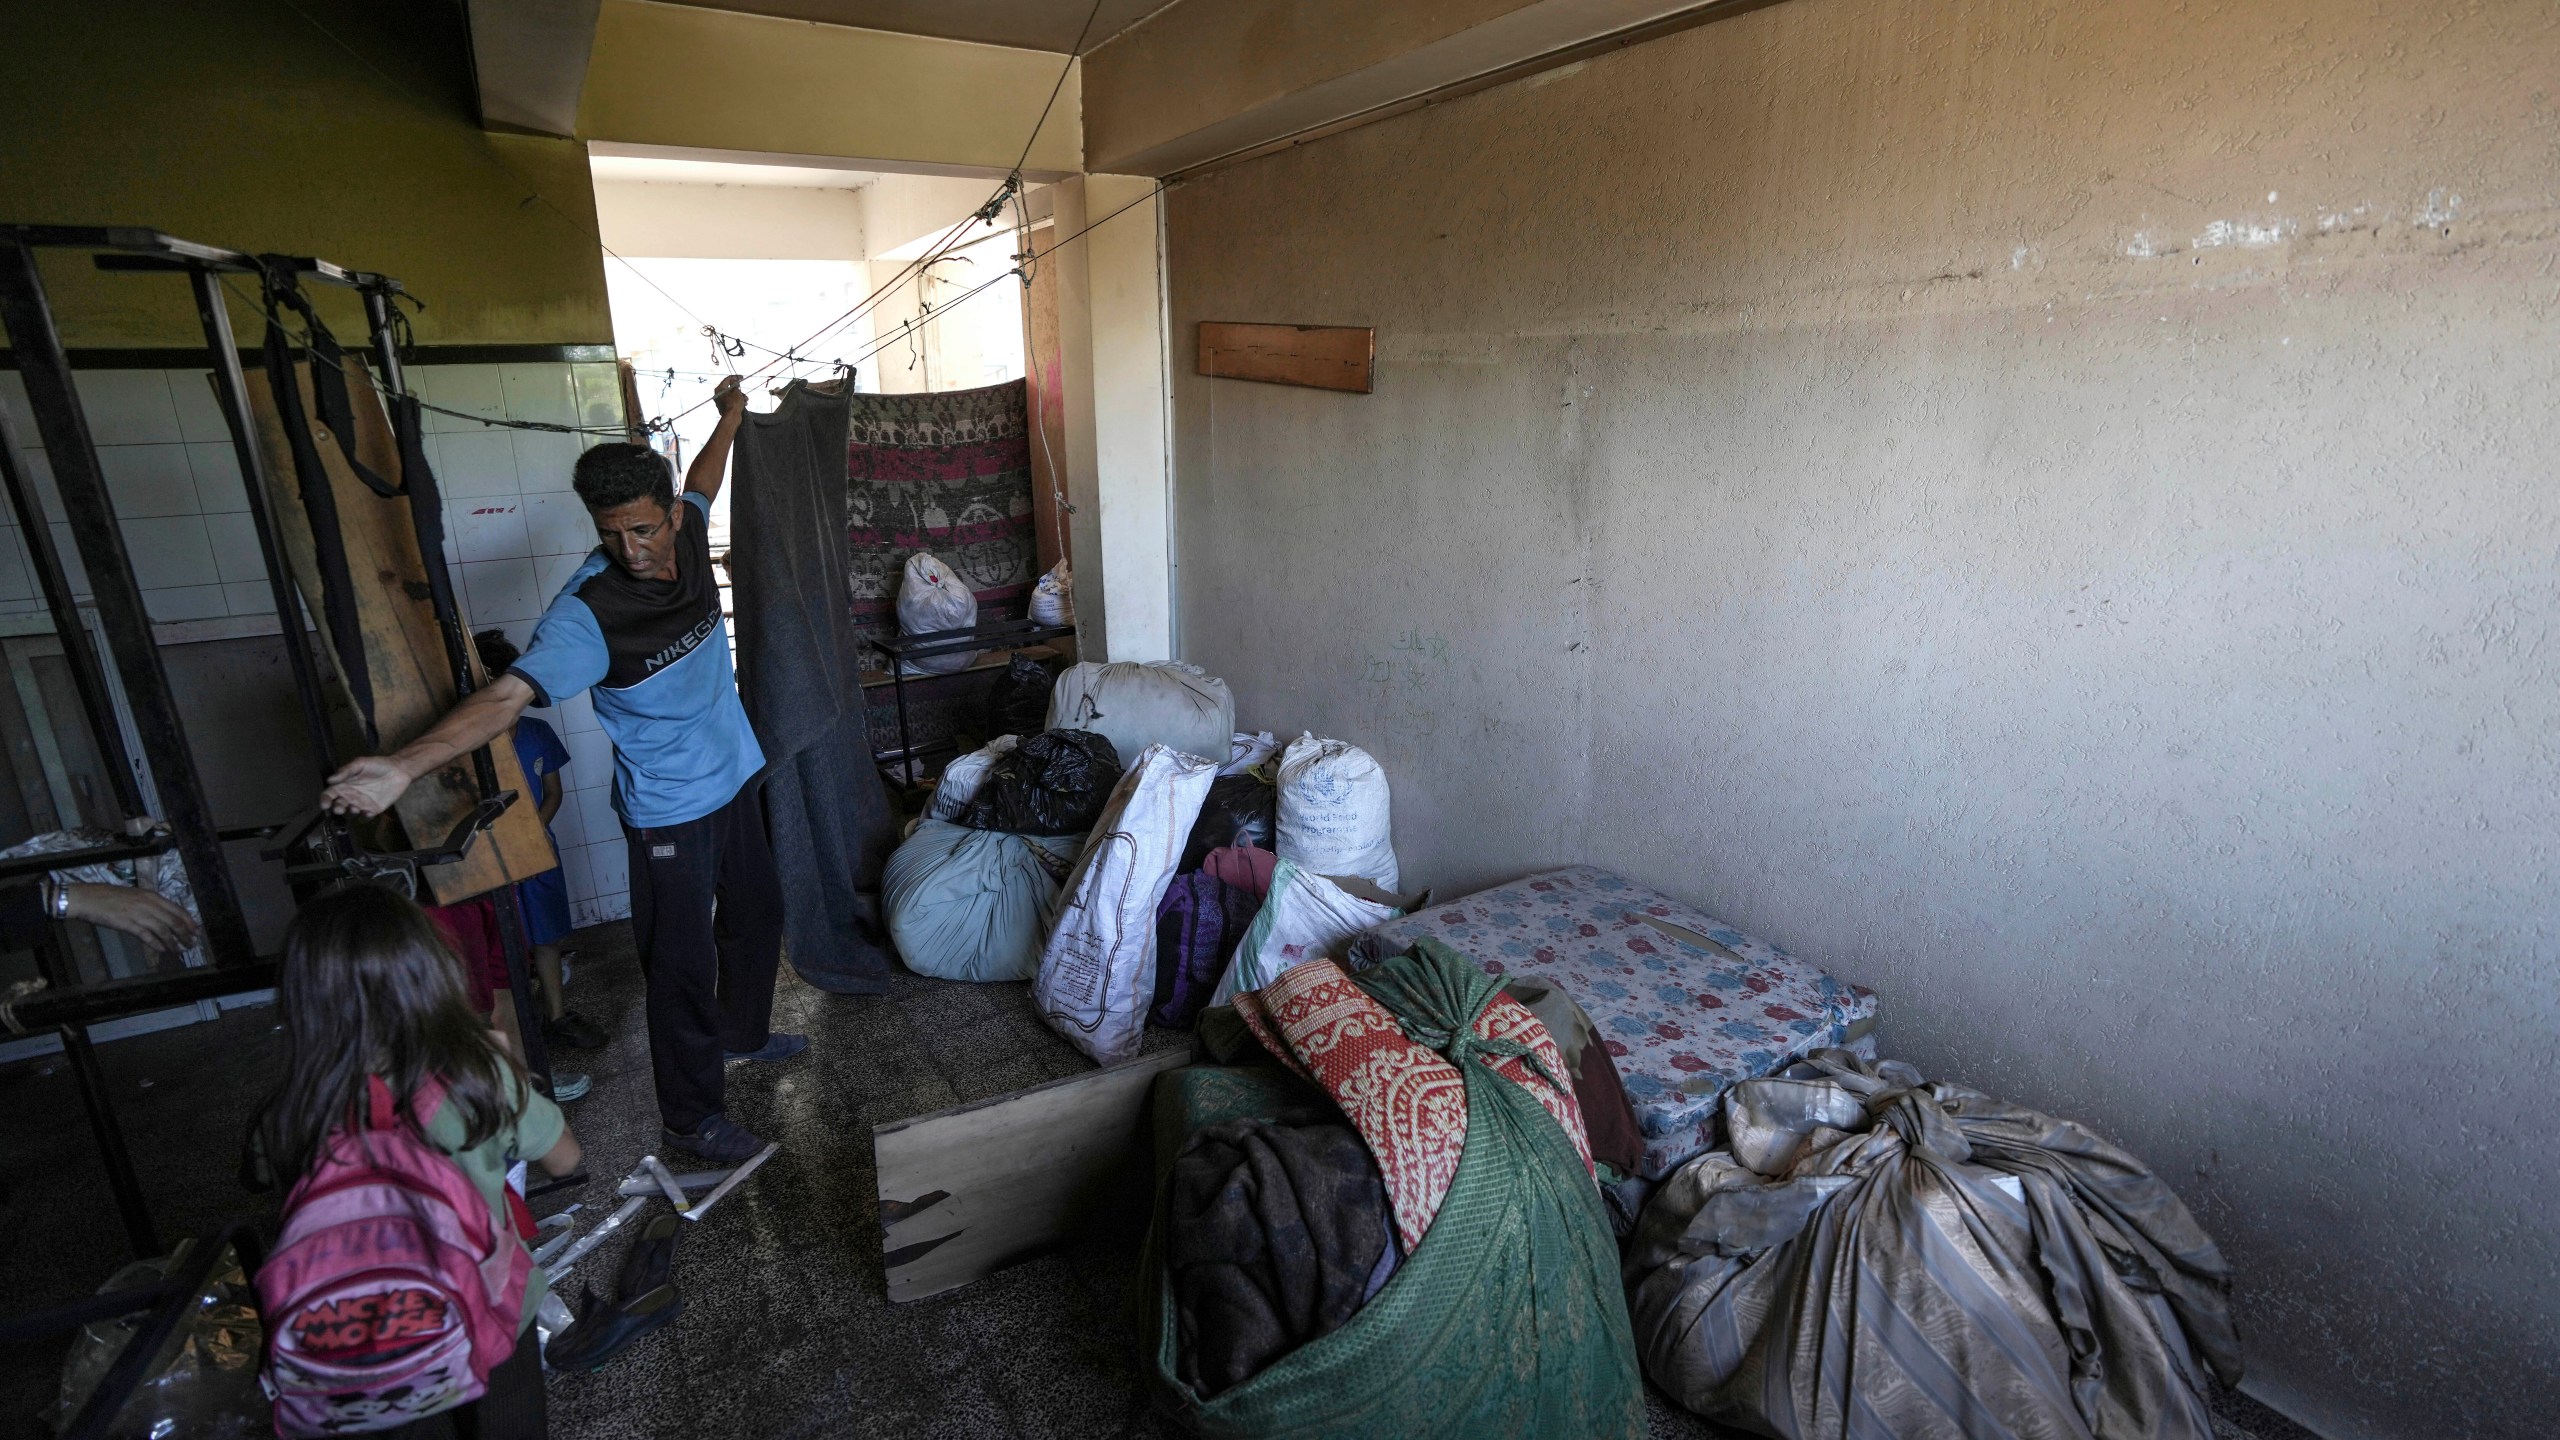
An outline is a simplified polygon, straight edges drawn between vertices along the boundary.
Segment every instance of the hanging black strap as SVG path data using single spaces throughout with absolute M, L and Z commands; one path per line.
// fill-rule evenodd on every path
M 467 655 L 470 641 L 464 627 L 445 560 L 444 527 L 440 490 L 425 455 L 421 407 L 414 394 L 403 393 L 391 396 L 392 421 L 399 448 L 403 486 L 408 498 L 431 601 L 451 669 L 457 701 L 475 690 Z M 473 754 L 475 776 L 482 799 L 496 795 L 498 784 L 490 749 L 484 747 Z
M 356 427 L 344 366 L 344 351 L 298 287 L 271 288 L 271 297 L 299 313 L 305 323 L 315 406 L 321 423 L 335 436 L 336 444 L 355 475 L 377 494 L 387 499 L 399 495 L 399 488 L 366 465 L 357 454 Z
M 368 752 L 379 746 L 372 690 L 353 583 L 347 561 L 335 496 L 303 411 L 289 340 L 270 307 L 263 343 L 263 360 L 271 395 L 291 450 L 300 495 L 312 535 L 322 589 L 321 606 L 323 623 L 356 706 Z M 280 623 L 294 624 L 295 617 L 279 616 Z

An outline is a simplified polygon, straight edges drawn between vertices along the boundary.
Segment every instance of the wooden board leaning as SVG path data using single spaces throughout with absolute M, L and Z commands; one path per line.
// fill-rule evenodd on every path
M 301 398 L 339 513 L 339 527 L 353 585 L 381 748 L 387 751 L 412 741 L 456 702 L 450 666 L 436 623 L 408 500 L 379 496 L 354 474 L 332 433 L 318 421 L 307 364 L 294 366 Z M 489 746 L 501 790 L 513 789 L 520 797 L 460 862 L 422 872 L 433 903 L 452 904 L 557 867 L 557 858 L 512 743 Z M 322 613 L 319 562 L 289 443 L 264 372 L 252 369 L 245 378 L 270 479 L 271 501 L 295 583 L 315 619 Z M 468 813 L 479 797 L 473 766 L 466 756 L 415 782 L 395 809 L 412 845 L 436 844 Z M 378 476 L 400 473 L 398 447 L 387 416 L 358 359 L 346 358 L 357 453 Z M 351 717 L 354 708 L 332 645 L 313 646 L 333 690 L 333 708 Z M 338 760 L 351 759 L 359 747 L 351 729 L 340 730 Z

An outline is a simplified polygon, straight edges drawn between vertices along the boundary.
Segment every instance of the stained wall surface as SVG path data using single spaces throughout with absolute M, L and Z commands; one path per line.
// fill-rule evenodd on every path
M 1182 652 L 1232 683 L 1243 723 L 1352 737 L 1386 762 L 1407 876 L 1447 893 L 1563 861 L 1612 865 L 1882 992 L 1886 1048 L 1932 1072 L 2092 1123 L 2168 1175 L 2236 1261 L 2254 1393 L 2332 1436 L 2540 1435 L 2560 1380 L 2560 1160 L 2539 1103 L 2559 1079 L 2560 491 L 2560 11 L 2537 0 L 2415 7 L 1797 0 L 1205 177 L 1166 199 L 1176 383 L 1176 584 Z M 1204 319 L 1377 325 L 1378 393 L 1356 397 L 1192 376 L 1192 326 Z
M 211 245 L 322 257 L 399 277 L 425 304 L 414 325 L 423 344 L 609 344 L 612 335 L 583 143 L 481 131 L 474 118 L 467 41 L 459 5 L 377 5 L 358 0 L 236 0 L 218 5 L 165 0 L 91 0 L 79 5 L 11 4 L 0 77 L 0 221 L 147 226 Z M 43 261 L 61 332 L 71 347 L 200 347 L 203 337 L 183 281 L 96 274 L 85 257 L 54 254 Z M 323 285 L 317 299 L 341 336 L 365 333 L 353 299 Z M 234 304 L 234 325 L 247 326 L 251 308 Z

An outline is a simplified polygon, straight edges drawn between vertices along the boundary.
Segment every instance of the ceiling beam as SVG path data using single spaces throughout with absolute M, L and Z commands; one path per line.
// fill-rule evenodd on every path
M 1779 0 L 1459 0 L 1435 6 L 1376 5 L 1372 0 L 1182 0 L 1086 56 L 1083 89 L 1086 163 L 1090 171 L 1178 179 L 1775 2 Z
M 591 143 L 853 159 L 871 168 L 1004 174 L 1019 164 L 1028 179 L 1052 179 L 1080 168 L 1078 66 L 1053 53 L 784 19 L 646 0 L 604 0 L 577 129 Z
M 601 0 L 465 0 L 482 128 L 566 137 L 574 135 L 580 98 L 589 64 Z

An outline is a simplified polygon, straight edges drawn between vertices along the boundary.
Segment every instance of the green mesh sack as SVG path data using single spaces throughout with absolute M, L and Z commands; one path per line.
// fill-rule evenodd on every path
M 1176 1070 L 1157 1082 L 1155 1127 L 1159 1152 L 1155 1220 L 1142 1277 L 1158 1399 L 1182 1424 L 1203 1436 L 1367 1440 L 1383 1437 L 1613 1437 L 1642 1435 L 1645 1425 L 1641 1387 L 1612 1232 L 1595 1188 L 1569 1138 L 1533 1096 L 1491 1070 L 1471 1026 L 1500 984 L 1434 941 L 1358 978 L 1415 1039 L 1451 1059 L 1465 1077 L 1469 1122 L 1466 1146 L 1444 1202 L 1421 1243 L 1377 1294 L 1345 1325 L 1293 1351 L 1235 1388 L 1202 1399 L 1177 1378 L 1175 1303 L 1153 1239 L 1166 1222 L 1166 1174 L 1183 1138 L 1209 1124 L 1250 1114 L 1275 1119 L 1323 1092 L 1269 1067 Z

